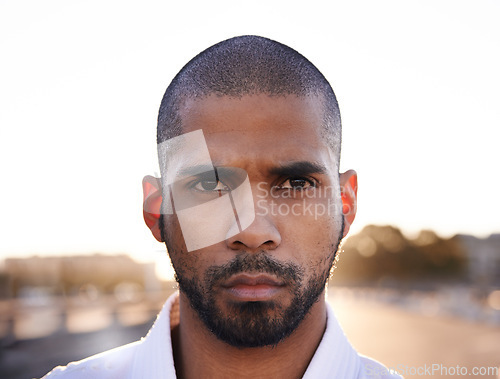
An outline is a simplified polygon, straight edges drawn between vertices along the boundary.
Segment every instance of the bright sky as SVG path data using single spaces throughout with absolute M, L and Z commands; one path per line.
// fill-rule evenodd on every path
M 500 3 L 495 0 L 435 0 L 403 1 L 399 0 L 285 1 L 188 1 L 0 0 L 0 162 L 2 176 L 0 190 L 0 256 L 100 252 L 125 252 L 147 261 L 165 253 L 143 224 L 141 180 L 144 175 L 157 173 L 155 127 L 158 107 L 165 88 L 184 63 L 205 48 L 228 37 L 244 34 L 259 34 L 292 46 L 314 62 L 330 81 L 339 99 L 344 124 L 343 169 L 355 168 L 359 175 L 359 211 L 353 232 L 370 223 L 395 225 L 410 233 L 430 227 L 445 237 L 460 232 L 483 236 L 500 231 L 500 176 L 496 167 L 500 161 L 499 137 L 500 119 Z

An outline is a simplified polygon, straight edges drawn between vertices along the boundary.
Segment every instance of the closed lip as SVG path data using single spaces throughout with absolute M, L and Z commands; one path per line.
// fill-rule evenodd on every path
M 284 285 L 283 281 L 281 281 L 274 277 L 270 275 L 264 274 L 253 275 L 247 274 L 239 274 L 232 277 L 227 281 L 222 284 L 222 287 L 229 288 L 241 285 L 245 286 L 249 286 L 266 285 L 270 286 L 279 287 Z

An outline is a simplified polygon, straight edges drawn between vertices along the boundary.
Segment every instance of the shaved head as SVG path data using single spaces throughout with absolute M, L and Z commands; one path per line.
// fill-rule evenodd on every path
M 162 100 L 158 116 L 157 139 L 158 144 L 183 133 L 182 122 L 179 111 L 182 107 L 185 100 L 203 98 L 212 95 L 238 98 L 248 95 L 265 94 L 271 97 L 294 95 L 300 97 L 314 96 L 320 98 L 324 105 L 324 137 L 337 159 L 337 164 L 340 158 L 341 132 L 341 122 L 339 109 L 335 94 L 327 80 L 313 64 L 294 49 L 273 40 L 256 36 L 240 36 L 223 41 L 203 51 L 186 64 L 176 76 L 168 87 Z

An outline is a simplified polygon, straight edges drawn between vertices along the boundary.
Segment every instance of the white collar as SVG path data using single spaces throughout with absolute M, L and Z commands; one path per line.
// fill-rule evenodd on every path
M 135 355 L 130 377 L 135 378 L 175 379 L 176 377 L 172 348 L 170 320 L 171 313 L 176 307 L 178 316 L 178 294 L 176 293 L 168 298 L 157 318 L 154 324 L 146 336 L 142 339 L 141 344 L 137 347 L 137 351 Z
M 337 320 L 333 310 L 329 303 L 326 303 L 327 311 L 327 324 L 325 332 L 319 345 L 303 377 L 305 379 L 330 378 L 356 378 L 361 377 L 363 369 L 360 357 L 351 345 L 347 339 Z
M 174 294 L 168 299 L 149 332 L 143 339 L 137 348 L 131 372 L 131 378 L 147 378 L 170 379 L 176 378 L 171 339 L 171 325 L 178 323 L 178 294 Z M 360 357 L 348 341 L 339 324 L 330 305 L 327 302 L 327 324 L 325 332 L 321 341 L 303 377 L 305 379 L 330 378 L 358 378 L 363 370 Z

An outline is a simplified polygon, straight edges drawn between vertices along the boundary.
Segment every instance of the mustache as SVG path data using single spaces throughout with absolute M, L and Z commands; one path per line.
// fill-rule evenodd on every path
M 304 270 L 299 266 L 292 263 L 279 261 L 273 258 L 263 251 L 258 253 L 252 254 L 245 253 L 237 255 L 234 259 L 220 266 L 210 266 L 207 271 L 206 278 L 211 286 L 222 281 L 228 280 L 232 276 L 241 273 L 265 273 L 273 275 L 287 284 L 291 284 L 301 282 L 304 275 Z

